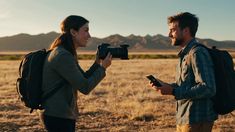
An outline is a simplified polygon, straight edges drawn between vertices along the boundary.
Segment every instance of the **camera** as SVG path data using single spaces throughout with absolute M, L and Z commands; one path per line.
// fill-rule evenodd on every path
M 125 44 L 124 45 L 120 45 L 120 47 L 111 47 L 111 45 L 107 43 L 102 43 L 102 44 L 98 46 L 99 57 L 100 59 L 104 59 L 110 51 L 111 56 L 112 54 L 112 58 L 128 59 L 128 49 L 126 49 L 130 46 Z

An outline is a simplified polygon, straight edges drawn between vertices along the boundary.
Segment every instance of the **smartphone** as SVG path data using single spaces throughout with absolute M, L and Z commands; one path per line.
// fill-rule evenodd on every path
M 153 84 L 154 85 L 158 87 L 161 87 L 162 86 L 160 82 L 152 75 L 147 75 L 149 76 L 146 76 Z

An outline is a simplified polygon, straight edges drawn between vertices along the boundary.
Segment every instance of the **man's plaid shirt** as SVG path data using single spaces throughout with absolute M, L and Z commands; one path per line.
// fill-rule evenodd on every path
M 177 107 L 176 118 L 177 124 L 191 124 L 201 122 L 208 122 L 216 120 L 218 116 L 213 109 L 213 104 L 211 98 L 216 92 L 215 79 L 213 69 L 213 63 L 209 54 L 207 50 L 203 46 L 198 46 L 193 49 L 191 48 L 196 44 L 198 44 L 194 38 L 180 51 L 179 56 L 179 62 L 176 70 L 176 83 L 172 84 L 175 89 L 175 98 L 177 101 Z

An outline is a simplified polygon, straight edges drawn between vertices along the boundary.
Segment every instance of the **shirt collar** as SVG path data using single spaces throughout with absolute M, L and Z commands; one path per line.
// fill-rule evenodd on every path
M 196 40 L 194 37 L 184 48 L 182 48 L 178 54 L 179 57 L 183 57 L 184 55 L 188 54 L 188 53 L 197 41 Z

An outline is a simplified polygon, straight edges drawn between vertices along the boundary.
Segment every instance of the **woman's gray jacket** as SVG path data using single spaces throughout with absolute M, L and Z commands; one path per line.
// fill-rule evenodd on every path
M 45 108 L 42 113 L 46 115 L 51 116 L 70 119 L 76 119 L 78 115 L 77 100 L 77 90 L 84 94 L 87 94 L 94 89 L 97 84 L 105 77 L 105 69 L 97 63 L 94 63 L 87 72 L 84 72 L 79 65 L 73 55 L 62 47 L 58 46 L 49 53 L 45 61 L 43 71 L 43 91 L 44 95 L 59 85 L 60 89 L 43 103 L 43 107 Z

